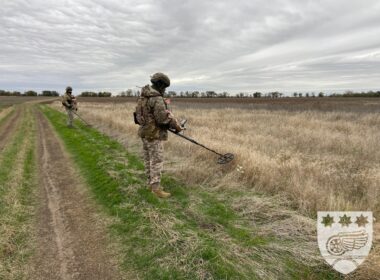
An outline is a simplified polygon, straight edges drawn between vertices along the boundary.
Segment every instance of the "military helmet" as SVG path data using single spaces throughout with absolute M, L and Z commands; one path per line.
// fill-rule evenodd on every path
M 67 88 L 66 86 L 66 90 L 67 94 L 69 91 L 71 94 L 72 90 L 72 87 L 68 86 Z
M 171 86 L 170 85 L 170 80 L 168 76 L 160 72 L 158 72 L 151 76 L 151 81 L 154 85 L 155 84 L 159 82 L 161 82 L 167 87 Z

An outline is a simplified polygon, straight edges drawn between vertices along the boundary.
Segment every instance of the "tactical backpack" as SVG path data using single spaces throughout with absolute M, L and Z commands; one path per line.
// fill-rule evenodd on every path
M 142 125 L 146 124 L 145 123 L 145 121 L 143 113 L 143 109 L 146 105 L 146 104 L 149 99 L 148 97 L 145 97 L 141 95 L 138 97 L 137 104 L 134 114 L 133 112 L 134 120 L 135 124 Z
M 61 104 L 62 102 L 62 104 L 65 108 L 70 108 L 70 106 L 73 106 L 73 101 L 71 96 L 70 98 L 66 100 L 66 93 L 62 98 Z M 69 107 L 65 104 L 66 101 L 69 105 Z
M 145 119 L 144 114 L 144 109 L 146 114 L 147 112 L 148 114 L 147 105 L 150 97 L 159 96 L 159 94 L 155 95 L 151 95 L 150 92 L 151 90 L 149 85 L 147 85 L 142 88 L 140 96 L 138 97 L 137 104 L 135 111 L 133 114 L 134 116 L 134 123 L 142 126 L 145 125 L 147 120 Z

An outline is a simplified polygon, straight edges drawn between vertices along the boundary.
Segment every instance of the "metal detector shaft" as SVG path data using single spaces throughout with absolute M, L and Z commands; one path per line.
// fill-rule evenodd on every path
M 170 129 L 169 130 L 169 131 L 176 135 L 185 139 L 191 142 L 208 150 L 220 156 L 224 156 L 224 155 L 217 152 L 199 143 L 193 139 L 182 134 L 178 133 L 177 133 L 174 131 Z
M 218 155 L 219 155 L 219 157 L 217 161 L 218 164 L 226 164 L 230 162 L 234 159 L 234 155 L 231 153 L 221 154 L 199 143 L 193 139 L 182 134 L 176 132 L 170 129 L 169 130 L 169 131 L 180 137 L 181 137 L 187 140 L 212 152 Z
M 81 116 L 74 111 L 73 112 L 80 120 L 81 118 L 82 123 L 83 122 L 88 126 L 90 126 L 90 124 L 84 120 Z

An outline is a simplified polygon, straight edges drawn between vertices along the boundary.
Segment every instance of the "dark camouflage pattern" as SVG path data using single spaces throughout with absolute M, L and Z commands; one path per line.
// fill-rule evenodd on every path
M 77 100 L 75 96 L 72 96 L 72 106 L 73 110 L 78 111 L 78 104 Z
M 167 130 L 169 126 L 171 119 L 168 112 L 167 107 L 162 94 L 156 90 L 151 86 L 148 85 L 143 88 L 141 92 L 142 104 L 136 108 L 136 111 L 142 110 L 136 113 L 141 114 L 142 118 L 142 122 L 139 129 L 138 134 L 141 138 L 144 138 L 151 141 L 154 140 L 168 140 L 168 134 Z
M 66 108 L 66 112 L 68 117 L 67 122 L 67 126 L 71 127 L 73 126 L 73 122 L 74 116 L 73 109 Z
M 158 189 L 160 184 L 161 176 L 161 171 L 163 167 L 163 146 L 161 140 L 154 140 L 150 141 L 142 137 L 144 156 L 145 172 L 148 179 L 148 184 L 154 189 Z
M 71 107 L 73 104 L 73 96 L 71 94 L 65 93 L 63 97 L 62 98 L 62 103 L 67 109 L 67 107 Z

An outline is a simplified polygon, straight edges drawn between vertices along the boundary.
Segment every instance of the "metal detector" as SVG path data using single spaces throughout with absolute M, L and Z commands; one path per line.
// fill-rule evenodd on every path
M 171 129 L 169 129 L 169 131 L 176 135 L 185 139 L 212 152 L 218 155 L 219 155 L 219 157 L 217 161 L 218 164 L 225 164 L 230 162 L 234 159 L 234 155 L 231 153 L 222 154 L 215 151 L 199 143 L 195 140 L 182 134 L 175 131 Z M 187 122 L 185 121 L 180 123 L 183 128 L 185 126 L 183 125 Z

